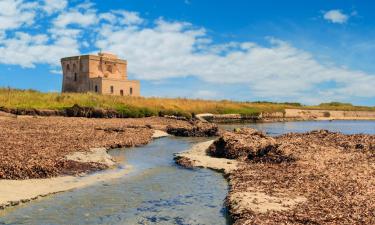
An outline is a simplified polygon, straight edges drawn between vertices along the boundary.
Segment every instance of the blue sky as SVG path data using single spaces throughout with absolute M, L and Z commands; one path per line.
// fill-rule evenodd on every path
M 141 79 L 141 91 L 144 96 L 183 97 L 211 99 L 228 99 L 246 101 L 266 100 L 271 101 L 296 101 L 309 104 L 331 101 L 340 101 L 363 105 L 375 105 L 375 69 L 373 61 L 375 49 L 375 4 L 370 1 L 335 1 L 331 0 L 301 1 L 254 1 L 234 0 L 230 1 L 192 0 L 120 0 L 92 1 L 40 0 L 36 1 L 20 0 L 0 0 L 0 86 L 49 91 L 60 91 L 62 78 L 59 62 L 60 58 L 73 55 L 92 53 L 102 50 L 115 53 L 128 60 L 130 79 Z

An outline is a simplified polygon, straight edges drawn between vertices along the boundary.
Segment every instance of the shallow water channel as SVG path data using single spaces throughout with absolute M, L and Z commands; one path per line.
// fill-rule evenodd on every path
M 133 165 L 130 174 L 118 179 L 84 188 L 53 195 L 15 207 L 0 212 L 0 224 L 216 224 L 230 224 L 226 211 L 223 204 L 228 188 L 226 181 L 221 174 L 207 169 L 201 169 L 191 170 L 182 168 L 176 165 L 173 160 L 173 153 L 187 150 L 194 144 L 209 139 L 205 138 L 184 138 L 168 137 L 156 140 L 145 146 L 128 149 L 115 149 L 110 151 L 111 155 L 122 162 L 120 166 Z M 375 134 L 375 121 L 319 121 L 315 122 L 295 122 L 244 124 L 238 125 L 223 125 L 222 127 L 228 129 L 243 126 L 253 127 L 264 131 L 271 135 L 276 135 L 288 132 L 302 132 L 317 129 L 328 129 L 332 131 L 340 131 L 346 133 L 366 133 Z

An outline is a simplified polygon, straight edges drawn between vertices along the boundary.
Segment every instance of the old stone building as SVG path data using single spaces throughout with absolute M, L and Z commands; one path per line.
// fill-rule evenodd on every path
M 98 53 L 98 55 L 85 55 L 62 58 L 61 62 L 63 74 L 62 92 L 94 92 L 102 94 L 129 96 L 140 96 L 140 82 L 136 80 L 128 80 L 127 73 L 127 61 L 120 59 L 115 55 L 107 53 Z

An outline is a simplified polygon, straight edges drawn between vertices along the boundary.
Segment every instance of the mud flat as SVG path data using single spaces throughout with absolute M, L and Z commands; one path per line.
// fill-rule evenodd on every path
M 223 132 L 217 140 L 196 145 L 189 151 L 176 156 L 176 162 L 188 167 L 201 166 L 223 171 L 228 179 L 230 188 L 226 201 L 227 206 L 236 224 L 375 224 L 375 218 L 375 193 L 373 189 L 375 182 L 373 178 L 375 174 L 375 135 L 356 134 L 348 135 L 322 130 L 303 133 L 291 133 L 274 137 L 270 137 L 254 129 L 238 129 L 233 132 Z

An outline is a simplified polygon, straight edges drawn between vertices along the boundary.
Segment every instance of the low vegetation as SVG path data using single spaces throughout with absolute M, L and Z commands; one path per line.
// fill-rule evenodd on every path
M 44 93 L 32 90 L 20 90 L 16 89 L 0 88 L 0 107 L 15 109 L 45 109 L 60 110 L 71 107 L 74 105 L 78 105 L 82 107 L 89 107 L 114 110 L 130 117 L 141 117 L 156 116 L 171 115 L 191 117 L 194 114 L 203 113 L 226 114 L 258 115 L 261 112 L 283 112 L 285 108 L 327 109 L 328 110 L 375 110 L 375 107 L 370 107 L 354 106 L 350 104 L 340 103 L 335 102 L 331 103 L 324 103 L 317 106 L 304 106 L 299 103 L 248 102 L 237 102 L 225 100 L 217 101 L 209 100 L 178 98 L 160 98 L 152 97 L 148 98 L 142 97 L 112 96 L 89 93 L 82 94 L 80 93 Z

